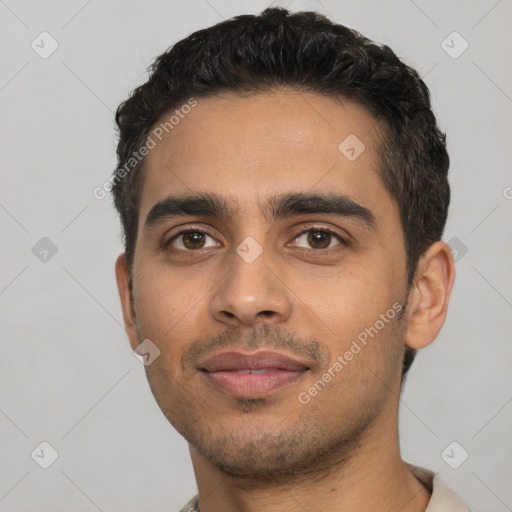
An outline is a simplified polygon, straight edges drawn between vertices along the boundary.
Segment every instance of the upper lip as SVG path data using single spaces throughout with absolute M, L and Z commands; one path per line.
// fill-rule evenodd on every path
M 304 371 L 309 369 L 310 367 L 307 363 L 278 352 L 272 351 L 244 352 L 236 351 L 227 351 L 216 354 L 205 359 L 199 363 L 198 369 L 209 372 L 222 371 L 226 371 L 269 369 L 293 371 Z

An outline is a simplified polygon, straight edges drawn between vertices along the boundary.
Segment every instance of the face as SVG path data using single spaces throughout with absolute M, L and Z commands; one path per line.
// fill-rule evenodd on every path
M 387 192 L 377 173 L 379 136 L 374 118 L 361 106 L 316 95 L 282 91 L 245 98 L 225 95 L 202 100 L 148 153 L 140 203 L 140 213 L 133 271 L 133 325 L 129 332 L 134 349 L 141 340 L 148 339 L 158 347 L 161 355 L 145 368 L 152 391 L 165 416 L 189 442 L 195 454 L 231 474 L 259 476 L 295 473 L 317 461 L 346 456 L 366 434 L 386 428 L 395 420 L 404 343 L 404 328 L 400 312 L 406 296 L 406 255 L 397 205 Z

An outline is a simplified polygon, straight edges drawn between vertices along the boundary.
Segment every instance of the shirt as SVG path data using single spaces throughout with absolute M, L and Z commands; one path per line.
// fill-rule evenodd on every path
M 439 477 L 431 471 L 411 464 L 407 464 L 411 471 L 416 477 L 428 490 L 432 494 L 425 512 L 471 512 L 453 490 L 445 486 Z M 179 512 L 199 512 L 198 505 L 198 496 L 196 496 L 186 504 Z

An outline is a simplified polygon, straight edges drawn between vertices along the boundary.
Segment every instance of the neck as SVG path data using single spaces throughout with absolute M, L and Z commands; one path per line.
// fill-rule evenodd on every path
M 424 512 L 430 498 L 429 493 L 415 477 L 401 459 L 398 444 L 398 429 L 395 421 L 386 430 L 382 425 L 369 427 L 355 447 L 347 454 L 343 447 L 326 457 L 308 472 L 288 478 L 267 479 L 260 481 L 231 475 L 214 466 L 193 447 L 190 448 L 200 497 L 200 512 L 247 512 L 258 510 L 269 512 L 289 512 L 299 510 L 314 512 L 330 510 L 372 510 L 376 512 L 394 510 L 405 512 Z

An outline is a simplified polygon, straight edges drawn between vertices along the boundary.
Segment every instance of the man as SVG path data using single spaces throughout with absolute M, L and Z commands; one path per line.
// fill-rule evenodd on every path
M 112 178 L 114 199 L 125 234 L 125 252 L 117 259 L 116 272 L 126 328 L 132 348 L 145 356 L 149 385 L 165 417 L 188 440 L 199 492 L 182 511 L 220 512 L 370 510 L 374 511 L 431 512 L 467 510 L 461 500 L 432 473 L 401 461 L 398 439 L 398 405 L 402 381 L 417 351 L 434 341 L 444 322 L 454 278 L 454 263 L 449 246 L 441 240 L 449 206 L 448 155 L 430 105 L 428 89 L 415 71 L 403 64 L 391 50 L 317 14 L 268 9 L 258 16 L 241 16 L 188 36 L 155 60 L 149 80 L 119 107 L 116 118 L 119 128 L 118 167 Z

